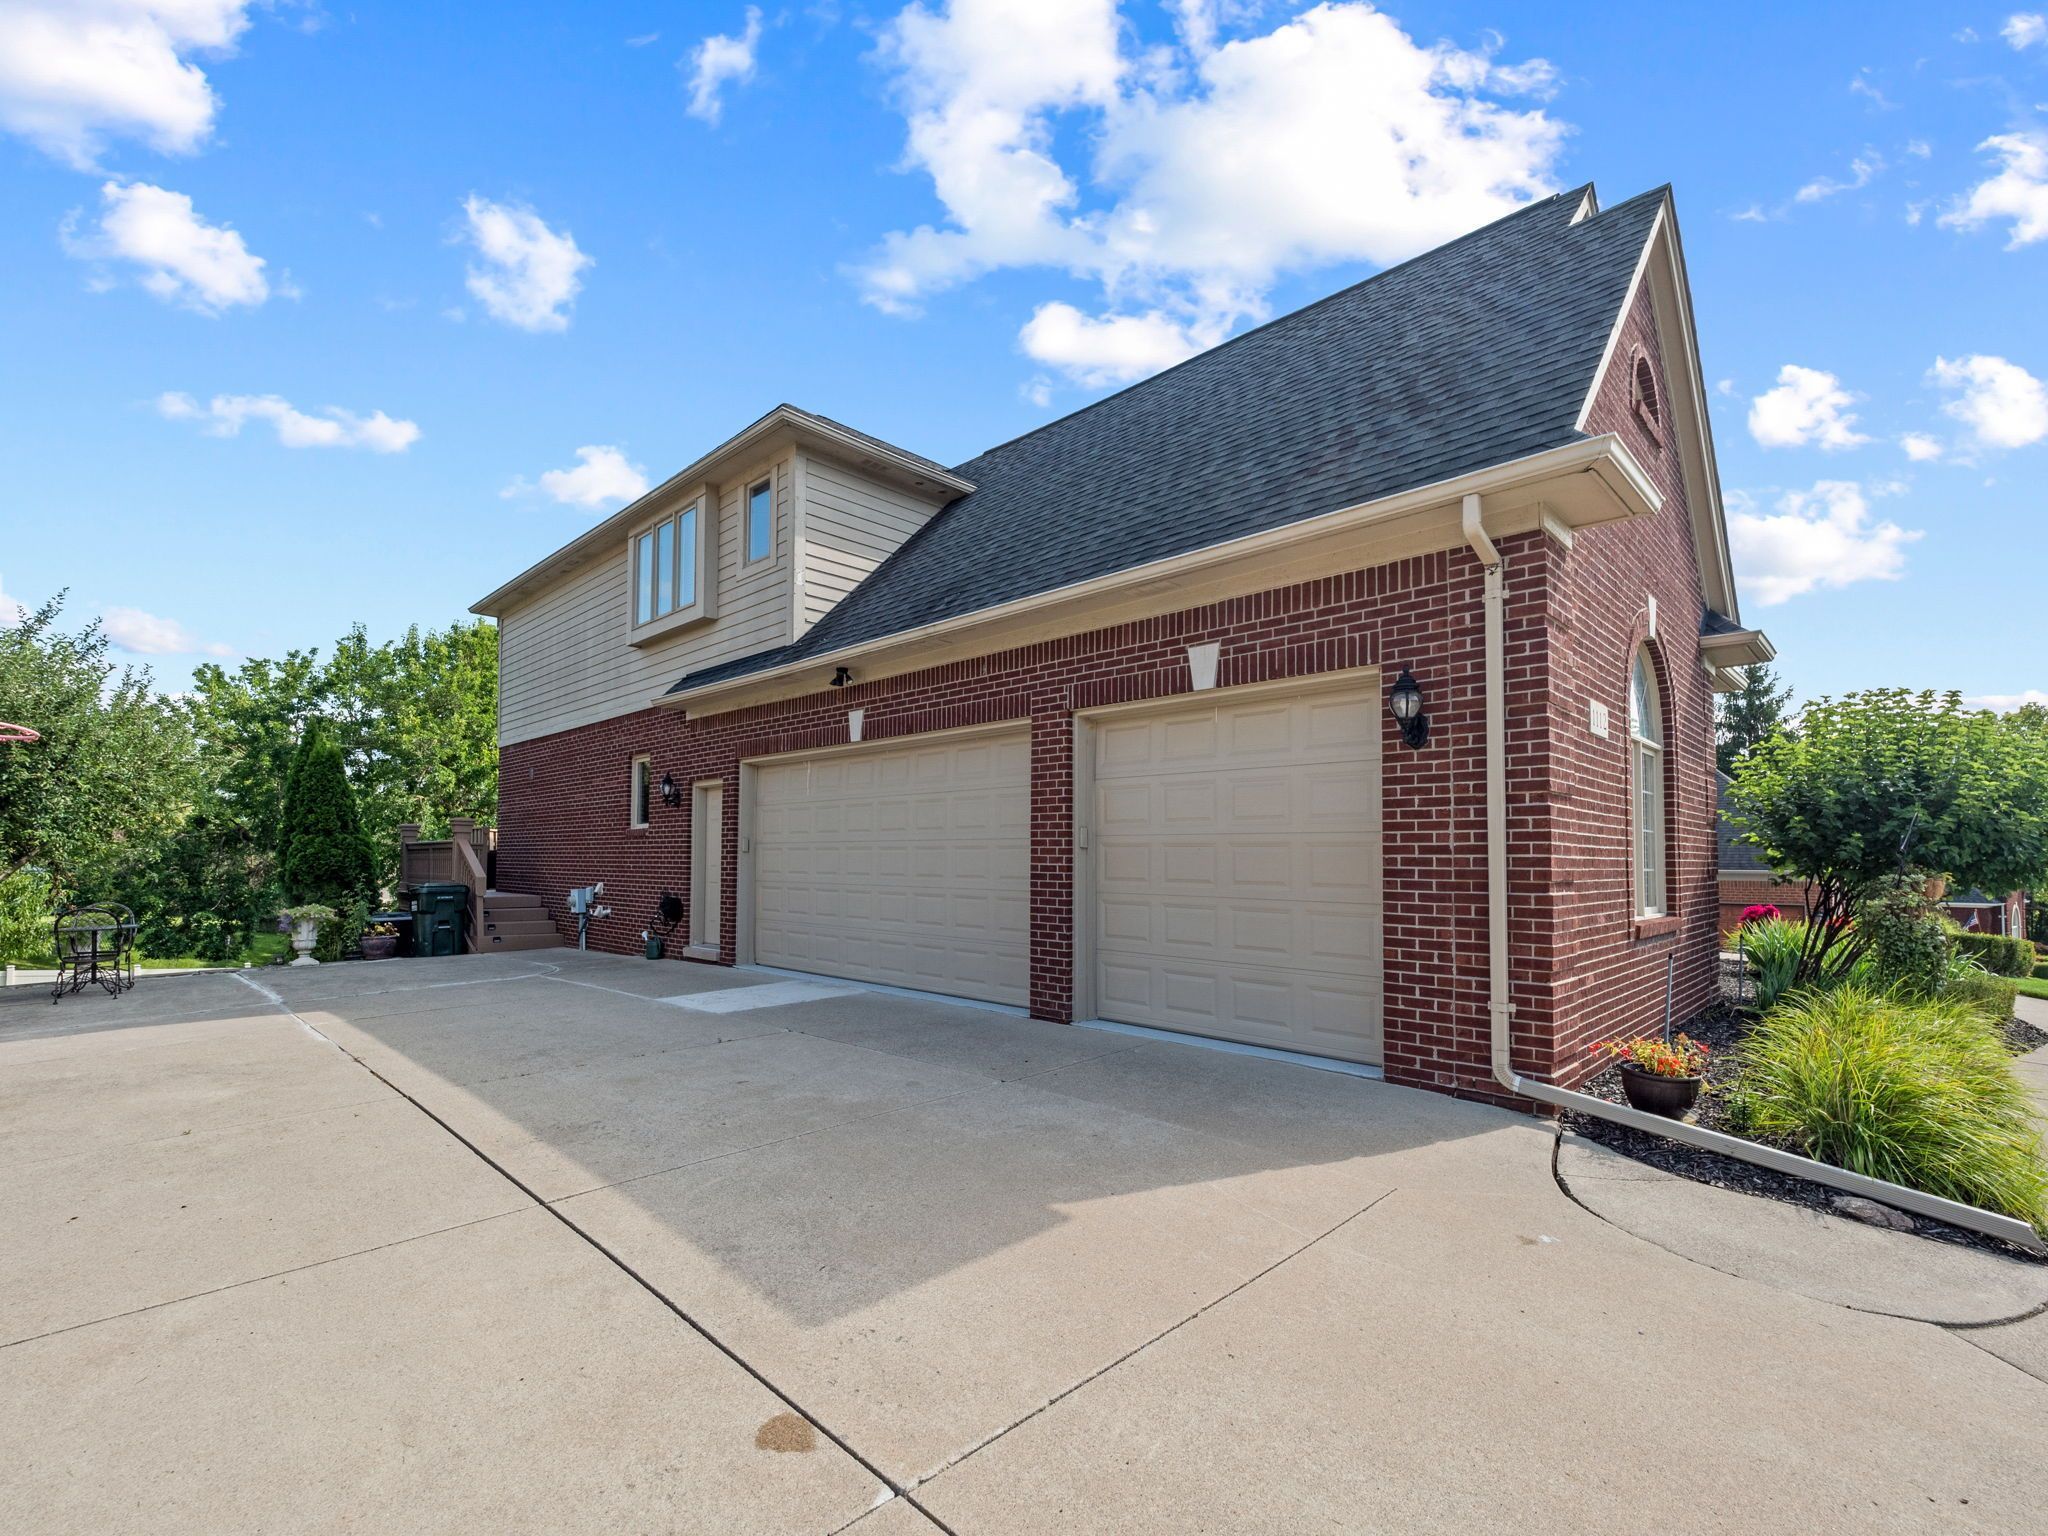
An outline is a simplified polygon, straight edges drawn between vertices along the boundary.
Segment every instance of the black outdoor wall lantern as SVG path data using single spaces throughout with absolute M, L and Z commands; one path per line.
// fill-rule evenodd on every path
M 672 775 L 665 772 L 659 784 L 659 795 L 665 806 L 674 807 L 679 804 L 681 792 Z
M 830 681 L 830 686 L 837 688 L 845 687 L 851 685 L 854 679 L 851 669 L 846 666 L 842 665 L 837 667 Z
M 1409 669 L 1404 668 L 1392 687 L 1388 701 L 1389 711 L 1399 726 L 1404 743 L 1412 749 L 1422 747 L 1429 736 L 1429 719 L 1424 710 L 1424 695 Z

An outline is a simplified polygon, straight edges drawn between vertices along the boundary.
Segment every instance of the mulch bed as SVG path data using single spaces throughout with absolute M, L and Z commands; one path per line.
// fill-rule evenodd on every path
M 1839 1215 L 1833 1204 L 1840 1192 L 1808 1180 L 1566 1109 L 1560 1112 L 1560 1124 L 1578 1135 L 1663 1171 L 1709 1185 Z M 1754 1016 L 1725 1001 L 1689 1020 L 1680 1030 L 1710 1050 L 1707 1080 L 1689 1121 L 1709 1130 L 1737 1134 L 1729 1122 L 1727 1090 L 1735 1077 L 1736 1048 L 1747 1033 Z M 2048 1259 L 1979 1233 L 1928 1218 L 1904 1212 L 1918 1235 L 2047 1264 Z M 1615 1103 L 1626 1103 L 1619 1066 L 1610 1066 L 1580 1085 L 1579 1091 Z M 2048 1032 L 2015 1018 L 2004 1029 L 2008 1049 L 2018 1056 L 2048 1043 Z

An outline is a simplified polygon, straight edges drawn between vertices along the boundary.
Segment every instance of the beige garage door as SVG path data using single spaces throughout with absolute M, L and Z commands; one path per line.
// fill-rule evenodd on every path
M 757 767 L 753 780 L 754 958 L 762 964 L 1013 1004 L 1025 1004 L 1028 991 L 1029 733 L 1018 731 L 824 755 Z
M 1381 1060 L 1382 905 L 1377 690 L 1357 686 L 1211 703 L 1099 720 L 1094 729 L 1096 1003 L 1102 1018 L 1371 1063 Z

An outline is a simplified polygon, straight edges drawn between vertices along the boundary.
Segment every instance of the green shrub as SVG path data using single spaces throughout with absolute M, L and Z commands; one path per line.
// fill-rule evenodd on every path
M 1976 1010 L 1988 1023 L 2002 1025 L 2014 1016 L 2016 999 L 2019 989 L 2015 980 L 1990 974 L 1971 962 L 1951 973 L 1944 984 L 1942 995 L 1944 999 L 1961 1002 Z
M 1856 923 L 1878 982 L 1886 988 L 1897 988 L 1914 996 L 1929 997 L 1939 991 L 1947 974 L 1952 950 L 1948 923 L 1917 883 L 1896 883 L 1864 900 L 1857 909 Z
M 1845 986 L 1826 992 L 1802 992 L 1761 1020 L 1741 1048 L 1731 1109 L 1743 1130 L 1830 1164 L 2027 1220 L 2048 1232 L 2048 1176 L 2030 1100 L 1998 1036 L 1975 1010 L 1951 997 L 1918 1003 Z
M 1986 970 L 1996 975 L 2019 977 L 2033 974 L 2036 962 L 2033 945 L 2024 937 L 1965 933 L 1959 933 L 1953 938 L 1957 948 L 1972 957 Z
M 374 894 L 374 859 L 361 827 L 354 796 L 348 781 L 341 751 L 317 721 L 309 724 L 289 777 L 281 868 L 286 891 L 294 902 L 328 904 L 340 910 L 352 900 L 368 901 Z
M 24 868 L 0 881 L 0 962 L 39 967 L 55 965 L 52 931 L 54 912 L 49 879 L 41 869 Z

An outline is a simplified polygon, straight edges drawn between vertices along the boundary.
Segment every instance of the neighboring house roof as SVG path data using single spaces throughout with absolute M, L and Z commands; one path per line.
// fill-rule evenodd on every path
M 1962 894 L 1946 898 L 1941 905 L 1948 906 L 1983 907 L 2000 907 L 2005 905 L 2005 901 L 1990 896 L 1975 887 Z
M 1756 875 L 1775 878 L 1774 873 L 1752 844 L 1740 840 L 1741 834 L 1731 821 L 1729 815 L 1728 789 L 1733 780 L 1728 774 L 1717 772 L 1717 799 L 1718 871 L 1723 874 Z
M 1561 193 L 1261 327 L 956 467 L 976 489 L 947 505 L 795 643 L 708 667 L 678 680 L 671 694 L 817 656 L 1339 510 L 1585 439 L 1577 424 L 1668 191 L 1662 188 L 1582 219 L 1591 187 Z

